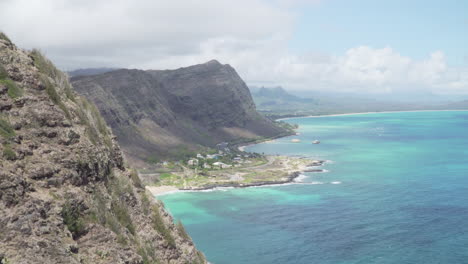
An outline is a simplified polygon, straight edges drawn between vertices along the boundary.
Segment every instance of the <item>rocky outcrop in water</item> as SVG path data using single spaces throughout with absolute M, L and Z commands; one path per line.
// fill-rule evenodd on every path
M 206 63 L 175 70 L 149 71 L 123 69 L 93 76 L 83 76 L 72 78 L 73 84 L 77 91 L 95 103 L 105 119 L 109 123 L 128 158 L 138 165 L 152 157 L 159 160 L 170 157 L 178 158 L 191 150 L 197 150 L 203 147 L 213 147 L 222 141 L 239 142 L 268 137 L 273 137 L 288 134 L 288 131 L 276 125 L 270 120 L 263 117 L 257 112 L 248 88 L 233 68 L 213 60 Z
M 172 218 L 164 209 L 162 205 L 146 193 L 137 175 L 124 166 L 122 155 L 113 135 L 94 105 L 76 94 L 68 82 L 68 78 L 37 51 L 28 52 L 19 49 L 4 35 L 0 33 L 0 233 L 0 263 L 206 263 L 203 255 L 197 250 L 181 224 L 175 225 Z

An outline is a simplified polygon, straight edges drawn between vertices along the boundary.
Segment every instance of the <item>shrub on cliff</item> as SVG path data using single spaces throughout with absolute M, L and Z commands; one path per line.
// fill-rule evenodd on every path
M 73 206 L 70 202 L 67 201 L 63 206 L 62 208 L 61 215 L 62 215 L 64 224 L 66 225 L 68 229 L 71 233 L 73 237 L 73 239 L 76 239 L 85 234 L 86 232 L 85 228 L 85 224 L 82 217 L 81 216 L 77 206 Z

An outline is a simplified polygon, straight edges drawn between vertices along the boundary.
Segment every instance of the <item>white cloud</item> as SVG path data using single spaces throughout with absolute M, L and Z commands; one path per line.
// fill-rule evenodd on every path
M 67 69 L 82 67 L 111 66 L 151 69 L 177 68 L 214 59 L 233 65 L 247 82 L 253 84 L 279 84 L 292 89 L 336 90 L 381 93 L 394 91 L 417 90 L 431 91 L 435 93 L 451 93 L 468 94 L 468 68 L 457 68 L 448 66 L 443 51 L 435 51 L 420 61 L 400 54 L 390 47 L 376 48 L 367 46 L 351 47 L 343 54 L 323 54 L 312 51 L 306 54 L 296 54 L 288 49 L 288 42 L 291 38 L 295 23 L 295 14 L 298 6 L 319 4 L 320 0 L 207 0 L 201 1 L 179 0 L 68 0 L 1 0 L 0 5 L 0 26 L 19 46 L 27 48 L 37 47 L 41 49 L 61 67 Z
M 262 0 L 206 0 L 202 1 L 180 0 L 82 0 L 1 0 L 0 5 L 0 27 L 20 46 L 28 48 L 36 47 L 44 50 L 62 66 L 67 68 L 85 64 L 91 57 L 91 62 L 98 61 L 104 58 L 103 62 L 123 65 L 140 61 L 143 62 L 149 58 L 158 59 L 164 57 L 199 53 L 205 42 L 212 39 L 233 38 L 245 43 L 268 39 L 273 36 L 289 34 L 294 17 L 289 13 Z

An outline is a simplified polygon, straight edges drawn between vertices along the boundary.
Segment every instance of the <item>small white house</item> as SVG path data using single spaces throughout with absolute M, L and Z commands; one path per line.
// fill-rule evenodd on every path
M 211 169 L 213 167 L 209 165 L 210 164 L 204 163 L 203 166 L 203 168 L 207 169 Z
M 231 165 L 220 162 L 215 162 L 214 164 L 213 162 L 213 167 L 222 168 L 222 169 L 226 168 L 230 168 L 233 166 Z
M 201 159 L 205 159 L 205 157 L 199 153 L 196 155 L 196 157 Z
M 198 166 L 199 161 L 197 160 L 199 159 L 191 159 L 186 163 L 190 166 Z

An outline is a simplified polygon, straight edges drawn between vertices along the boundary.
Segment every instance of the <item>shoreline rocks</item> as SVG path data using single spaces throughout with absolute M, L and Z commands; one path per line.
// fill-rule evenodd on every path
M 235 182 L 222 183 L 216 184 L 217 183 L 209 184 L 200 187 L 180 188 L 179 191 L 200 191 L 211 190 L 217 188 L 240 188 L 255 187 L 269 185 L 277 185 L 289 183 L 293 182 L 298 177 L 304 172 L 326 172 L 322 169 L 305 169 L 307 170 L 297 171 L 291 173 L 283 180 L 260 181 L 256 182 L 249 183 Z M 321 166 L 327 161 L 319 160 L 317 161 L 313 161 L 309 166 Z

